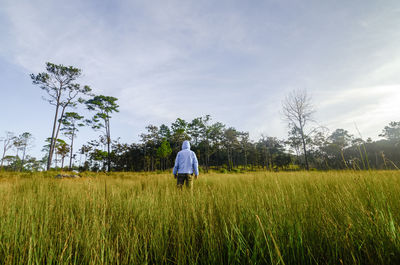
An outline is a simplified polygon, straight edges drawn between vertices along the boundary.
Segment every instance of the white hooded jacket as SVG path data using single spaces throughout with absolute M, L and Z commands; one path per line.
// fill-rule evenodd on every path
M 182 145 L 182 151 L 178 152 L 173 170 L 173 175 L 180 174 L 193 174 L 193 170 L 195 174 L 197 176 L 199 175 L 198 168 L 198 161 L 196 155 L 193 151 L 190 150 L 190 145 L 189 141 L 185 140 Z

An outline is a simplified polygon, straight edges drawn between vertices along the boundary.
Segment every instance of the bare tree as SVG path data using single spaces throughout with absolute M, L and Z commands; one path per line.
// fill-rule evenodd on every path
M 287 121 L 291 131 L 295 131 L 299 138 L 302 144 L 305 163 L 306 169 L 309 170 L 309 165 L 308 160 L 306 139 L 308 135 L 306 131 L 310 122 L 313 121 L 312 116 L 315 111 L 312 104 L 311 99 L 307 94 L 306 90 L 294 90 L 287 95 L 285 99 L 282 103 L 283 113 L 284 119 Z

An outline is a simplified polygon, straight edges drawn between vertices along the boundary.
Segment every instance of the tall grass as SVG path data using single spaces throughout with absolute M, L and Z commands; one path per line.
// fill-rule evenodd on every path
M 400 174 L 396 171 L 370 171 L 366 172 L 344 171 L 314 172 L 224 174 L 208 174 L 196 181 L 193 190 L 177 190 L 173 178 L 166 174 L 121 173 L 88 175 L 80 179 L 58 180 L 50 178 L 50 173 L 14 174 L 0 175 L 0 264 L 243 264 L 400 264 Z

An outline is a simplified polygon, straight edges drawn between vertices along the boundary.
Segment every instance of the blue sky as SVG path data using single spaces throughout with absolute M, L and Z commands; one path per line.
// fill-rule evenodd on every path
M 287 136 L 287 128 L 281 117 L 281 103 L 287 93 L 295 89 L 306 89 L 312 97 L 316 109 L 315 120 L 331 129 L 343 128 L 356 135 L 355 122 L 364 137 L 377 138 L 383 127 L 391 121 L 400 121 L 400 1 L 283 1 L 275 0 L 257 1 L 169 1 L 165 0 L 129 1 L 102 1 L 0 0 L 0 104 L 1 108 L 0 133 L 12 131 L 18 134 L 29 130 L 36 138 L 35 147 L 31 152 L 38 157 L 45 138 L 50 136 L 53 108 L 40 98 L 46 95 L 30 81 L 29 74 L 44 71 L 46 61 L 82 68 L 84 75 L 79 82 L 92 86 L 95 93 L 119 97 L 120 111 L 112 120 L 112 135 L 126 142 L 138 141 L 138 136 L 148 124 L 169 124 L 178 117 L 188 120 L 207 114 L 211 115 L 214 121 L 219 121 L 243 131 L 249 131 L 252 139 L 258 139 L 261 134 L 283 138 Z M 78 144 L 97 138 L 97 134 L 85 128 L 78 137 Z

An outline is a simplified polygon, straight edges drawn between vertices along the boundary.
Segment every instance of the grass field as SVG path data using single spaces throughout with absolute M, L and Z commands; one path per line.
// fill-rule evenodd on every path
M 193 190 L 177 190 L 173 177 L 169 174 L 114 173 L 110 175 L 100 174 L 86 174 L 80 179 L 52 179 L 53 173 L 0 173 L 0 264 L 208 264 L 400 264 L 400 173 L 396 171 L 353 171 L 305 172 L 271 173 L 261 172 L 241 174 L 206 174 L 195 182 Z

